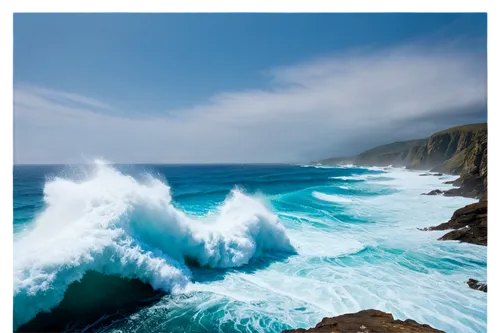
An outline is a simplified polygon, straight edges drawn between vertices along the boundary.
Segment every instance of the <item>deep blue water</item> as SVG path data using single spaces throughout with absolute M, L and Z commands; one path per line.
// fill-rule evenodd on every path
M 142 310 L 105 329 L 109 331 L 136 332 L 279 332 L 286 328 L 314 326 L 322 317 L 373 308 L 391 312 L 399 319 L 411 318 L 449 332 L 486 332 L 486 294 L 469 289 L 465 283 L 469 278 L 486 279 L 486 247 L 435 240 L 444 232 L 421 232 L 416 229 L 445 222 L 457 208 L 474 201 L 463 198 L 420 196 L 422 192 L 450 186 L 441 184 L 450 177 L 419 177 L 417 173 L 404 170 L 350 167 L 328 168 L 285 165 L 110 165 L 100 163 L 90 166 L 14 166 L 14 323 L 20 326 L 39 312 L 52 308 L 60 302 L 68 285 L 91 270 L 129 278 L 137 278 L 169 293 L 158 303 Z

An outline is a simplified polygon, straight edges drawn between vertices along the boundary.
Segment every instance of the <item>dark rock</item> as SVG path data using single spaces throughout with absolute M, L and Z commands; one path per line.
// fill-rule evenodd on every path
M 445 191 L 444 196 L 461 196 L 462 194 L 462 190 L 459 188 L 455 188 Z
M 434 173 L 433 176 L 443 176 L 443 173 Z
M 448 190 L 443 193 L 444 196 L 458 196 L 472 198 L 477 198 L 481 195 L 477 191 L 477 190 L 465 188 L 461 187 L 462 188 L 455 188 Z
M 469 176 L 465 176 L 460 180 L 464 181 L 459 188 L 449 189 L 445 194 L 445 196 L 460 196 L 472 198 L 476 198 L 480 199 L 484 193 L 484 188 L 482 180 L 477 180 L 478 182 L 470 180 Z
M 427 193 L 422 193 L 422 195 L 437 195 L 445 193 L 442 190 L 436 189 L 434 190 L 433 190 Z
M 477 290 L 484 291 L 482 292 L 487 292 L 487 284 L 485 283 L 480 282 L 477 280 L 473 279 L 469 279 L 467 283 L 470 288 Z
M 290 333 L 294 332 L 329 333 L 444 333 L 444 331 L 435 329 L 428 325 L 418 323 L 413 320 L 408 319 L 404 321 L 399 320 L 395 320 L 391 314 L 376 310 L 370 309 L 351 314 L 346 314 L 330 318 L 325 318 L 313 328 L 307 329 L 295 329 L 284 331 Z
M 439 230 L 456 229 L 442 236 L 439 240 L 457 240 L 474 244 L 483 245 L 487 245 L 487 200 L 482 200 L 480 202 L 468 205 L 455 211 L 451 219 L 447 222 L 434 227 L 427 228 L 430 230 Z

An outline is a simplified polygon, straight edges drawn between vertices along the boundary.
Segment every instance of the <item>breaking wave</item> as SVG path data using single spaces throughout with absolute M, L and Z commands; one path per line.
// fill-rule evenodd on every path
M 216 211 L 206 216 L 190 216 L 173 205 L 169 185 L 148 174 L 143 181 L 122 173 L 106 163 L 97 162 L 86 176 L 79 180 L 69 177 L 57 177 L 46 182 L 44 189 L 45 210 L 37 217 L 29 229 L 24 231 L 14 241 L 14 329 L 33 318 L 37 313 L 49 310 L 59 304 L 70 284 L 81 279 L 89 271 L 129 278 L 136 278 L 156 289 L 172 293 L 180 293 L 189 285 L 192 274 L 186 262 L 193 262 L 201 267 L 218 268 L 240 267 L 265 252 L 278 252 L 295 253 L 292 245 L 276 215 L 266 208 L 265 204 L 258 199 L 247 195 L 234 188 Z

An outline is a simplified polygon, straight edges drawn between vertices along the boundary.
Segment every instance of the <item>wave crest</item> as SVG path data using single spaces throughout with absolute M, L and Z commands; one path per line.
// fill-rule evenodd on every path
M 137 278 L 155 288 L 174 293 L 181 292 L 191 280 L 191 272 L 186 264 L 186 260 L 194 261 L 201 266 L 216 268 L 240 267 L 262 253 L 275 251 L 293 253 L 294 249 L 277 217 L 259 200 L 234 188 L 214 215 L 200 217 L 191 217 L 173 206 L 169 186 L 152 176 L 142 181 L 121 173 L 106 163 L 96 163 L 85 179 L 79 181 L 59 177 L 47 182 L 44 189 L 45 210 L 36 218 L 31 227 L 16 239 L 14 245 L 14 329 L 31 319 L 39 312 L 50 310 L 61 301 L 68 286 L 73 282 L 79 280 L 89 271 L 118 275 L 127 278 Z

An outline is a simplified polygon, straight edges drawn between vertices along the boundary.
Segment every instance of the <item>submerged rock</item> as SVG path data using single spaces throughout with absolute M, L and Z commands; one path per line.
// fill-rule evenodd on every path
M 435 329 L 428 325 L 418 323 L 413 320 L 408 319 L 404 321 L 394 319 L 392 314 L 377 310 L 369 309 L 350 314 L 346 314 L 330 318 L 325 318 L 313 328 L 307 329 L 295 329 L 284 331 L 290 333 L 294 332 L 329 333 L 444 333 L 444 331 Z
M 470 288 L 477 290 L 484 291 L 482 292 L 487 292 L 487 284 L 485 283 L 480 282 L 477 280 L 473 279 L 469 279 L 467 283 Z
M 419 174 L 419 176 L 443 176 L 443 173 L 422 173 L 424 174 Z

